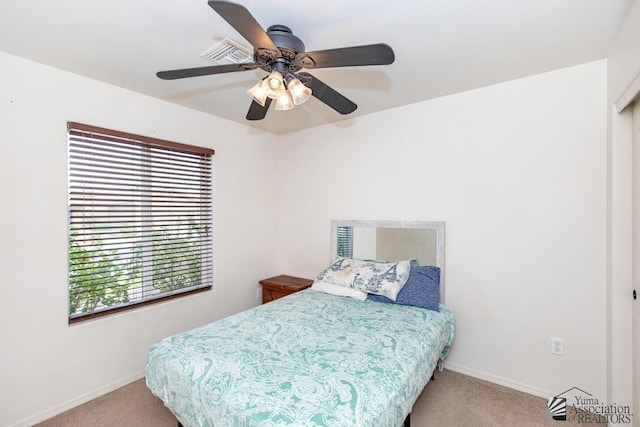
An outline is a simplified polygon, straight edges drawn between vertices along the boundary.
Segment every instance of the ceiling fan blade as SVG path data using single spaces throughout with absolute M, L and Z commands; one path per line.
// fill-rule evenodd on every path
M 265 106 L 264 107 L 254 100 L 252 102 L 246 116 L 246 119 L 254 121 L 257 120 L 261 120 L 265 117 L 272 100 L 268 97 L 265 102 Z
M 261 48 L 273 51 L 278 52 L 278 49 L 265 31 L 246 8 L 242 5 L 227 1 L 217 0 L 209 0 L 208 5 L 223 18 L 255 48 Z
M 386 44 L 381 43 L 379 44 L 365 45 L 309 52 L 299 54 L 295 61 L 296 64 L 304 68 L 319 68 L 342 67 L 356 66 L 387 65 L 393 63 L 395 59 L 395 55 L 391 47 Z
M 341 114 L 345 115 L 357 110 L 357 105 L 315 77 L 305 72 L 301 72 L 296 75 L 304 77 L 300 80 L 312 90 L 312 95 Z
M 161 71 L 156 73 L 157 77 L 167 80 L 179 79 L 184 78 L 208 75 L 251 70 L 256 69 L 257 65 L 253 63 L 244 63 L 242 64 L 230 64 L 211 66 L 193 68 Z

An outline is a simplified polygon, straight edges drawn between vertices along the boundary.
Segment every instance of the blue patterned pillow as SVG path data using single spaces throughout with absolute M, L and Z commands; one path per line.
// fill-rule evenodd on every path
M 372 260 L 364 260 L 351 258 L 339 257 L 333 263 L 319 274 L 316 280 L 330 283 L 336 285 L 353 288 L 368 293 L 382 295 L 393 301 L 395 301 L 399 292 L 407 281 L 410 273 L 410 260 L 394 262 L 384 262 Z
M 398 294 L 395 301 L 380 295 L 368 294 L 367 299 L 379 302 L 415 306 L 435 311 L 439 311 L 439 298 L 440 268 L 433 266 L 412 266 L 409 277 L 405 285 Z

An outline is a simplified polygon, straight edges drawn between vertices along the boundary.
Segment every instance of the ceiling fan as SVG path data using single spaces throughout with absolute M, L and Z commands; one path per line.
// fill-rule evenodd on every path
M 247 114 L 247 120 L 260 120 L 265 117 L 272 100 L 276 101 L 275 110 L 287 110 L 306 101 L 309 97 L 313 96 L 341 114 L 349 114 L 357 108 L 356 104 L 307 72 L 299 72 L 302 69 L 379 65 L 387 65 L 394 62 L 395 56 L 391 47 L 383 43 L 306 52 L 304 43 L 285 25 L 272 25 L 265 31 L 245 7 L 229 1 L 219 0 L 209 0 L 208 5 L 224 19 L 253 46 L 253 63 L 231 64 L 162 71 L 156 73 L 159 78 L 169 80 L 224 73 L 253 70 L 259 68 L 269 73 L 266 77 L 247 92 L 254 98 Z

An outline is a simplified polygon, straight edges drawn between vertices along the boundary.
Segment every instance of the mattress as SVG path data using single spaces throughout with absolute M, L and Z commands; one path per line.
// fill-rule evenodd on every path
M 195 329 L 162 340 L 151 347 L 146 368 L 146 382 L 150 390 L 162 400 L 184 426 L 400 426 L 431 376 L 438 360 L 446 357 L 454 335 L 453 311 L 440 304 L 440 313 L 416 307 L 357 300 L 308 289 Z

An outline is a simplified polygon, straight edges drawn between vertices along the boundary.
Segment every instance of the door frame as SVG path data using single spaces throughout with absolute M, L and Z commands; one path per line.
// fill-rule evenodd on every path
M 610 277 L 608 294 L 610 327 L 616 322 L 610 321 L 616 310 L 628 313 L 629 323 L 627 327 L 629 343 L 617 343 L 615 348 L 608 348 L 609 378 L 609 403 L 616 399 L 612 394 L 618 394 L 621 390 L 616 390 L 617 384 L 612 386 L 616 373 L 611 367 L 620 356 L 624 360 L 630 357 L 630 383 L 621 384 L 623 389 L 621 394 L 631 393 L 630 402 L 634 426 L 640 427 L 640 366 L 638 362 L 640 358 L 640 300 L 632 300 L 632 290 L 640 291 L 640 72 L 615 104 L 616 116 L 612 125 L 612 132 L 618 132 L 623 135 L 616 138 L 609 150 L 609 168 L 614 169 L 616 165 L 615 150 L 619 149 L 623 155 L 626 150 L 631 161 L 622 167 L 623 171 L 612 171 L 609 176 L 610 180 L 629 178 L 630 182 L 629 212 L 630 218 L 623 213 L 611 214 L 616 208 L 615 202 L 611 202 L 609 225 L 611 233 L 623 232 L 625 224 L 631 227 L 630 246 L 631 254 L 623 254 L 630 262 L 630 272 L 620 274 L 620 284 Z M 612 235 L 608 253 L 610 268 L 614 269 L 617 263 L 611 253 L 625 244 L 624 238 L 617 242 Z M 616 192 L 624 191 L 624 183 L 619 189 L 609 184 L 611 192 L 610 199 L 615 198 Z M 631 351 L 629 355 L 616 355 L 615 351 L 624 350 Z M 625 199 L 622 194 L 623 202 L 616 206 L 624 210 Z M 611 224 L 617 219 L 623 219 L 617 224 Z M 610 346 L 613 340 L 610 336 L 607 342 Z M 626 268 L 623 260 L 619 267 Z M 625 339 L 620 334 L 617 339 Z M 625 172 L 625 167 L 631 168 Z M 613 296 L 618 293 L 618 298 Z

